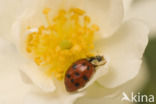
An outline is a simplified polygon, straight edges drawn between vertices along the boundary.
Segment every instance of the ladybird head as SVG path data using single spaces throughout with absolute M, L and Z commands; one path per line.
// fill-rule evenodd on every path
M 88 61 L 94 65 L 95 66 L 100 66 L 105 64 L 106 62 L 105 58 L 102 56 L 96 56 L 94 57 L 90 57 L 89 56 Z

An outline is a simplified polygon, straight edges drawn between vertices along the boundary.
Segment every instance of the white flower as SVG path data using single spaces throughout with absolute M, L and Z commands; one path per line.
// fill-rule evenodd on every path
M 0 50 L 1 53 L 0 56 L 4 55 L 3 56 L 0 61 L 4 62 L 0 67 L 3 68 L 8 68 L 8 70 L 19 67 L 25 80 L 29 81 L 29 83 L 37 85 L 40 89 L 35 88 L 35 92 L 34 90 L 23 98 L 25 98 L 24 104 L 72 104 L 76 99 L 80 97 L 85 96 L 89 98 L 96 98 L 100 96 L 108 95 L 102 93 L 107 91 L 106 90 L 117 87 L 126 82 L 132 79 L 136 76 L 139 71 L 142 57 L 143 53 L 148 41 L 147 35 L 148 33 L 148 29 L 143 23 L 139 21 L 134 19 L 126 21 L 122 21 L 123 17 L 123 9 L 122 0 L 78 0 L 80 1 L 72 0 L 66 0 L 63 3 L 64 8 L 80 8 L 86 11 L 86 14 L 89 15 L 93 22 L 99 25 L 100 29 L 99 33 L 100 39 L 95 41 L 95 45 L 94 52 L 99 51 L 99 54 L 105 56 L 107 62 L 105 66 L 99 67 L 94 76 L 81 91 L 74 93 L 69 93 L 65 90 L 63 82 L 58 80 L 54 78 L 49 77 L 39 70 L 37 65 L 32 60 L 28 58 L 27 54 L 23 51 L 24 46 L 24 42 L 28 34 L 25 28 L 28 26 L 38 27 L 41 25 L 45 24 L 44 18 L 41 13 L 43 9 L 48 7 L 52 8 L 53 12 L 56 13 L 62 4 L 62 0 L 46 0 L 43 2 L 42 0 L 32 1 L 32 0 L 27 2 L 30 8 L 25 7 L 21 16 L 17 19 L 13 27 L 12 35 L 11 39 L 16 46 L 19 53 L 16 53 L 16 50 L 12 49 L 13 46 L 10 45 L 10 43 L 6 44 L 8 42 L 1 40 L 0 49 L 4 49 L 8 52 L 5 53 Z M 13 64 L 12 67 L 7 66 L 6 65 L 8 61 Z M 13 62 L 6 60 L 5 62 L 5 58 L 13 58 Z M 94 94 L 96 88 L 99 89 L 98 94 Z M 109 94 L 113 92 L 112 89 Z M 85 103 L 84 101 L 80 104 Z
M 130 4 L 126 3 L 129 4 L 125 7 L 128 7 L 126 18 L 133 18 L 133 17 L 144 21 L 148 26 L 150 29 L 150 38 L 154 37 L 154 36 L 156 32 L 156 22 L 155 24 L 156 18 L 155 20 L 156 16 L 152 11 L 155 11 L 156 9 L 156 1 L 154 0 L 143 0 L 139 1 L 135 0 L 125 0 L 125 2 L 131 1 L 130 2 L 132 3 Z

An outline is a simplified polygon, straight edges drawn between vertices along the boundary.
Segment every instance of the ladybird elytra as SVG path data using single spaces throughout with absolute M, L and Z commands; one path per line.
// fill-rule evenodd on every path
M 65 74 L 64 82 L 65 84 L 66 89 L 68 92 L 72 92 L 76 91 L 81 88 L 85 86 L 86 84 L 91 78 L 95 72 L 96 71 L 96 67 L 100 65 L 104 65 L 105 64 L 105 60 L 103 56 L 94 56 L 96 57 L 92 57 L 81 59 L 80 59 L 75 62 L 70 66 Z

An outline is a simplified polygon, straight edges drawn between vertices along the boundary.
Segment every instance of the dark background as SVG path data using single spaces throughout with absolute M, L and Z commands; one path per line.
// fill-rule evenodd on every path
M 155 103 L 137 103 L 140 104 L 156 104 L 156 36 L 155 34 L 155 38 L 152 38 L 150 39 L 147 47 L 144 54 L 145 60 L 147 64 L 148 71 L 150 75 L 149 74 L 149 79 L 145 86 L 144 87 L 140 92 L 148 95 L 152 95 L 151 94 L 155 96 Z

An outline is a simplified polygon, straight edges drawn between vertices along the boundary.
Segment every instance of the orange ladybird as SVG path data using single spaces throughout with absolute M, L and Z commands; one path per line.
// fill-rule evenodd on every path
M 86 84 L 91 78 L 95 72 L 97 70 L 95 70 L 97 66 L 102 65 L 104 65 L 106 61 L 105 61 L 103 56 L 97 56 L 93 57 L 90 57 L 85 59 L 81 59 L 73 63 L 68 69 L 65 75 L 65 79 L 64 81 L 66 89 L 68 92 L 72 92 L 76 91 L 81 88 L 85 86 Z

